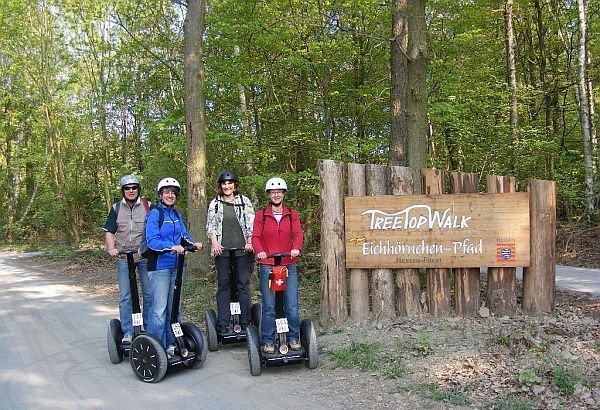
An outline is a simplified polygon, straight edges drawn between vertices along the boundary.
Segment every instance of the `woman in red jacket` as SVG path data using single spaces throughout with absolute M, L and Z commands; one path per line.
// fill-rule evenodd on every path
M 263 345 L 263 351 L 268 354 L 274 353 L 275 315 L 275 292 L 269 288 L 269 277 L 272 271 L 274 262 L 274 258 L 267 258 L 267 254 L 280 253 L 288 253 L 292 256 L 282 258 L 282 265 L 287 265 L 288 275 L 284 296 L 285 302 L 285 311 L 288 322 L 289 332 L 289 346 L 291 350 L 301 350 L 300 337 L 300 330 L 296 260 L 302 250 L 303 238 L 299 216 L 295 210 L 287 208 L 283 202 L 287 189 L 287 183 L 281 178 L 275 177 L 268 180 L 265 187 L 270 203 L 264 210 L 259 210 L 255 215 L 252 239 L 252 245 L 259 262 L 260 285 L 262 296 L 262 309 L 261 330 Z

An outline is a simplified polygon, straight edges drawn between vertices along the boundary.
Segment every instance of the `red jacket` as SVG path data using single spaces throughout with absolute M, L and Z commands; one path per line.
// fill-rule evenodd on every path
M 293 249 L 302 250 L 303 242 L 303 237 L 298 211 L 287 209 L 284 203 L 282 210 L 283 214 L 281 221 L 278 224 L 272 212 L 272 206 L 270 203 L 267 208 L 256 212 L 253 226 L 252 243 L 253 248 L 256 255 L 261 252 L 269 254 L 276 253 L 288 253 Z M 282 258 L 282 265 L 289 265 L 295 263 L 295 258 L 289 257 Z M 274 265 L 274 258 L 268 258 L 263 260 L 259 260 L 260 264 Z

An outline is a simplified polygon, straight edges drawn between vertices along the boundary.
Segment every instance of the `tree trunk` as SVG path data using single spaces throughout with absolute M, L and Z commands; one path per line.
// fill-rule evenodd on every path
M 474 267 L 472 268 L 457 268 L 453 269 L 454 277 L 455 305 L 456 314 L 465 317 L 477 317 L 480 301 L 480 267 Z M 457 194 L 464 193 L 478 193 L 478 181 L 477 174 L 473 173 L 468 173 L 454 172 L 450 174 L 451 193 Z
M 556 204 L 556 183 L 552 181 L 537 180 L 529 179 L 527 187 L 530 196 L 531 254 L 530 262 L 531 266 L 524 268 L 523 279 L 523 294 L 522 303 L 524 313 L 528 314 L 551 313 L 554 309 L 556 271 L 555 254 Z
M 369 316 L 369 273 L 368 269 L 353 268 L 349 270 L 350 278 L 350 316 L 353 320 L 357 321 L 366 320 Z M 364 164 L 358 164 L 352 163 L 348 165 L 348 196 L 366 196 L 366 168 Z
M 426 284 L 427 304 L 429 312 L 432 316 L 448 316 L 451 312 L 451 306 L 450 302 L 451 292 L 451 288 L 449 278 L 449 270 L 444 268 L 430 268 L 426 270 L 427 279 Z M 422 190 L 424 195 L 430 195 L 443 194 L 445 191 L 445 182 L 444 171 L 435 169 L 422 169 Z
M 517 81 L 515 55 L 516 42 L 513 25 L 513 0 L 507 0 L 505 4 L 504 14 L 505 24 L 505 42 L 506 56 L 508 75 L 508 82 L 510 98 L 510 127 L 512 138 L 513 155 L 512 160 L 512 167 L 514 173 L 516 169 L 518 162 L 518 143 L 519 139 L 518 130 L 518 111 L 517 88 Z
M 319 166 L 321 201 L 321 290 L 320 317 L 321 326 L 339 325 L 348 319 L 347 304 L 346 269 L 345 265 L 344 212 L 344 165 L 341 161 L 325 160 L 319 160 Z
M 371 287 L 373 319 L 377 320 L 388 319 L 395 317 L 394 288 L 393 273 L 392 269 L 377 268 L 371 271 L 372 278 Z M 366 193 L 371 196 L 388 195 L 387 171 L 387 167 L 383 165 L 368 164 L 366 168 L 366 180 L 367 186 Z
M 428 94 L 426 80 L 427 74 L 428 54 L 426 40 L 427 29 L 425 15 L 425 0 L 409 0 L 411 21 L 408 27 L 408 47 L 409 51 L 407 65 L 408 88 L 407 99 L 407 135 L 408 165 L 413 171 L 413 192 L 421 192 L 420 168 L 427 168 L 427 151 L 428 129 L 427 104 Z
M 507 315 L 512 316 L 515 314 L 517 305 L 516 286 L 516 268 L 512 267 L 488 267 L 487 290 L 487 305 L 491 312 L 500 317 Z M 488 175 L 487 180 L 487 193 L 502 193 L 517 192 L 517 185 L 515 177 L 511 177 Z
M 202 37 L 204 29 L 204 18 L 206 7 L 206 0 L 189 0 L 184 25 L 185 114 L 187 143 L 188 213 L 189 233 L 197 242 L 206 236 L 205 232 L 207 201 L 205 188 L 206 174 L 206 127 L 203 88 L 204 77 L 202 59 L 203 52 L 202 45 Z M 207 252 L 200 252 L 193 255 L 190 259 L 190 269 L 204 274 L 209 272 L 209 256 Z
M 581 127 L 583 139 L 586 192 L 586 212 L 588 224 L 591 224 L 594 211 L 594 186 L 593 163 L 593 154 L 591 140 L 589 99 L 587 91 L 586 48 L 587 29 L 586 10 L 586 6 L 584 0 L 577 0 L 578 8 L 579 40 L 578 53 L 578 92 L 580 116 Z
M 413 316 L 422 313 L 422 306 L 420 300 L 421 290 L 419 273 L 419 269 L 405 269 L 394 269 L 396 290 L 396 307 L 398 316 Z M 390 166 L 390 186 L 392 195 L 410 195 L 414 193 L 413 170 L 407 167 Z
M 390 131 L 389 164 L 406 166 L 407 150 L 406 102 L 407 72 L 407 53 L 408 29 L 407 0 L 394 0 L 394 6 L 392 26 L 392 33 L 393 37 L 391 45 L 391 122 Z
M 238 82 L 239 108 L 240 120 L 242 127 L 243 140 L 247 142 L 249 148 L 252 141 L 252 132 L 250 120 L 251 113 L 248 110 L 247 104 L 246 91 L 244 85 Z M 254 174 L 253 160 L 254 156 L 249 154 L 245 160 L 244 167 L 245 174 L 249 176 Z M 244 189 L 247 196 L 251 199 L 253 203 L 258 203 L 258 198 L 255 186 L 251 185 Z M 239 57 L 241 51 L 239 45 L 235 44 L 234 47 L 234 56 L 235 58 Z

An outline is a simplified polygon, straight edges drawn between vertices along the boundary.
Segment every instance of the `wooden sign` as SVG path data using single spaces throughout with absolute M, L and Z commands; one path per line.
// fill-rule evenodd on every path
M 345 197 L 345 221 L 346 268 L 436 268 L 459 267 L 530 267 L 530 233 L 529 194 L 525 192 L 495 194 L 447 194 L 431 196 L 417 195 Z

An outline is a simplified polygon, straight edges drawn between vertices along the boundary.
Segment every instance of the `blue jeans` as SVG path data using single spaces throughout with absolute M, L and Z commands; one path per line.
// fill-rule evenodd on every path
M 123 335 L 133 335 L 132 312 L 132 302 L 129 281 L 129 277 L 128 264 L 126 259 L 118 259 L 116 264 L 120 298 L 119 305 L 121 328 Z M 152 297 L 148 280 L 147 259 L 141 259 L 135 263 L 141 285 L 143 304 L 143 323 L 146 330 L 148 325 L 148 319 L 151 309 L 151 301 Z
M 275 321 L 276 317 L 275 294 L 269 287 L 269 276 L 274 266 L 270 265 L 260 264 L 259 272 L 260 278 L 260 287 L 262 295 L 262 305 L 261 332 L 263 345 L 274 344 L 274 335 L 276 331 Z M 298 291 L 298 281 L 296 264 L 287 265 L 288 273 L 284 295 L 284 311 L 287 318 L 289 327 L 288 340 L 299 340 L 300 327 L 299 314 Z
M 174 269 L 166 269 L 148 272 L 149 282 L 152 295 L 152 310 L 147 333 L 156 338 L 165 348 L 170 344 L 175 344 L 175 337 L 170 325 L 170 320 L 173 307 L 173 291 L 175 286 L 176 272 L 178 270 Z M 180 320 L 179 314 L 177 320 Z

